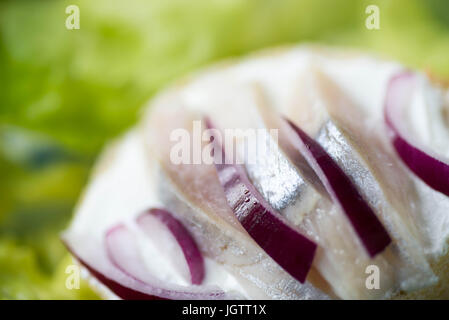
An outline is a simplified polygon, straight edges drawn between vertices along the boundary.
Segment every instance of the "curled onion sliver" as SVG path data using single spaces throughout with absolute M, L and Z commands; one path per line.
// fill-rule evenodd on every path
M 387 90 L 385 105 L 385 120 L 390 130 L 392 143 L 399 156 L 409 169 L 430 187 L 448 196 L 449 196 L 449 160 L 437 155 L 432 151 L 423 146 L 419 142 L 406 128 L 404 124 L 404 111 L 411 103 L 411 96 L 416 88 L 417 76 L 410 72 L 404 72 L 393 77 L 390 81 Z
M 84 260 L 70 247 L 66 244 L 67 250 L 75 257 L 78 262 L 88 270 L 90 274 L 105 286 L 112 292 L 120 298 L 126 300 L 166 300 L 166 299 L 149 294 L 135 290 L 122 284 L 96 269 L 94 266 L 88 263 Z
M 390 244 L 391 239 L 388 233 L 372 209 L 364 199 L 348 176 L 343 171 L 322 146 L 310 137 L 290 120 L 285 119 L 296 133 L 300 141 L 298 145 L 301 152 L 309 164 L 315 171 L 331 196 L 334 202 L 338 204 L 346 215 L 354 229 L 370 256 L 373 257 L 384 250 Z
M 278 213 L 273 209 L 251 183 L 244 169 L 241 165 L 233 164 L 226 164 L 225 161 L 215 161 L 215 165 L 220 183 L 222 184 L 227 201 L 240 223 L 248 233 L 264 251 L 286 271 L 293 277 L 302 283 L 304 283 L 313 261 L 317 247 L 315 243 L 289 225 L 287 221 Z M 225 159 L 225 152 L 222 145 L 218 145 L 219 142 L 212 136 L 211 141 L 215 142 L 215 147 L 222 149 L 221 156 Z M 205 121 L 207 129 L 214 129 L 210 120 L 206 118 Z
M 128 277 L 128 281 L 139 288 L 143 293 L 161 298 L 170 299 L 224 299 L 228 298 L 224 292 L 218 289 L 212 288 L 205 288 L 200 286 L 188 287 L 163 283 L 154 276 L 148 273 L 140 254 L 136 241 L 132 232 L 122 223 L 108 230 L 105 236 L 105 243 L 107 255 L 112 264 L 124 274 Z
M 153 208 L 140 215 L 137 219 L 137 223 L 144 232 L 147 228 L 149 222 L 150 224 L 152 221 L 148 219 L 149 215 L 155 216 L 157 218 L 165 225 L 175 238 L 181 248 L 190 271 L 191 280 L 192 284 L 200 285 L 203 282 L 205 274 L 204 259 L 195 241 L 187 230 L 180 221 L 175 218 L 171 213 L 166 210 L 157 208 Z

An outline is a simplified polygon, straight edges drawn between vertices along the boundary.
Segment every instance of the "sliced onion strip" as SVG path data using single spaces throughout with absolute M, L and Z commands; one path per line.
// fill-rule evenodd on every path
M 223 299 L 227 297 L 224 292 L 218 289 L 212 288 L 206 288 L 199 286 L 187 287 L 171 284 L 162 283 L 155 275 L 150 274 L 146 268 L 133 234 L 125 225 L 120 224 L 108 230 L 105 236 L 105 246 L 108 257 L 112 264 L 126 276 L 125 280 L 134 286 L 138 287 L 142 293 L 160 298 L 171 299 Z
M 364 199 L 351 180 L 343 171 L 327 152 L 314 140 L 310 137 L 290 120 L 285 119 L 296 133 L 299 139 L 298 147 L 301 154 L 305 157 L 309 164 L 315 171 L 331 196 L 334 202 L 338 204 L 346 215 L 354 229 L 370 256 L 373 257 L 384 250 L 390 244 L 391 239 L 388 233 L 372 209 Z
M 223 161 L 215 161 L 215 164 L 220 182 L 222 185 L 229 205 L 239 221 L 248 233 L 264 251 L 286 271 L 297 280 L 304 283 L 313 261 L 317 247 L 317 245 L 288 224 L 288 222 L 278 213 L 274 210 L 250 182 L 244 169 L 241 165 L 233 164 L 228 164 Z M 225 151 L 218 140 L 213 137 L 211 139 L 215 144 L 216 149 L 220 147 L 222 160 L 225 160 Z M 206 118 L 205 121 L 207 129 L 214 129 L 210 120 Z
M 167 228 L 172 234 L 181 248 L 190 271 L 191 280 L 192 284 L 200 285 L 203 282 L 205 274 L 204 259 L 195 241 L 192 237 L 187 229 L 183 226 L 181 222 L 174 217 L 171 213 L 166 210 L 157 208 L 153 208 L 140 215 L 137 219 L 137 223 L 142 230 L 149 230 L 149 224 L 153 222 L 148 216 L 153 216 L 159 219 Z
M 416 90 L 417 76 L 410 72 L 405 72 L 395 76 L 390 80 L 387 91 L 385 103 L 385 120 L 390 130 L 392 143 L 399 156 L 408 167 L 415 174 L 430 187 L 448 196 L 449 196 L 449 159 L 437 155 L 420 143 L 406 127 L 405 122 L 405 110 L 411 103 L 411 99 L 412 93 Z
M 80 264 L 88 270 L 89 274 L 99 281 L 113 293 L 120 298 L 126 300 L 168 300 L 163 298 L 150 294 L 136 290 L 130 287 L 128 287 L 115 280 L 104 273 L 101 272 L 91 264 L 87 262 L 78 255 L 71 247 L 66 244 L 67 249 L 76 259 Z

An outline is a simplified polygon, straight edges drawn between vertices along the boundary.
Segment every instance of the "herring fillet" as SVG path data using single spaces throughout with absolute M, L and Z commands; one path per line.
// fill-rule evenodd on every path
M 230 271 L 244 281 L 256 297 L 263 298 L 288 299 L 307 299 L 328 298 L 325 294 L 308 283 L 303 285 L 291 277 L 260 249 L 241 226 L 228 206 L 213 164 L 185 164 L 175 165 L 170 162 L 170 151 L 173 143 L 169 141 L 170 132 L 174 129 L 184 128 L 191 132 L 192 121 L 203 119 L 198 115 L 180 108 L 180 101 L 175 97 L 168 97 L 167 105 L 159 105 L 151 111 L 143 128 L 148 151 L 154 153 L 159 160 L 160 171 L 159 188 L 159 195 L 161 200 L 174 215 L 184 223 L 195 236 L 202 251 L 207 255 L 223 265 Z
M 289 146 L 283 136 L 283 132 L 279 132 L 279 145 L 275 145 L 262 156 L 266 158 L 275 155 L 277 161 L 267 162 L 263 160 L 254 164 L 246 163 L 246 168 L 253 183 L 274 207 L 278 205 L 280 200 L 288 202 L 281 212 L 291 221 L 301 228 L 308 235 L 319 244 L 317 254 L 313 265 L 315 270 L 326 280 L 333 293 L 341 298 L 352 299 L 365 299 L 382 298 L 390 294 L 394 285 L 394 268 L 388 261 L 387 256 L 392 255 L 390 251 L 380 255 L 373 259 L 369 258 L 354 232 L 345 217 L 335 207 L 315 174 L 310 172 L 307 164 L 295 165 L 301 161 L 293 151 L 287 150 L 285 155 L 279 146 Z M 271 112 L 261 105 L 263 99 L 261 89 L 256 86 L 247 86 L 246 91 L 238 95 L 234 89 L 233 99 L 227 94 L 227 106 L 224 113 L 217 105 L 208 109 L 208 114 L 214 122 L 225 128 L 238 128 L 242 129 L 255 128 L 280 128 L 273 123 L 282 123 L 273 121 L 280 116 L 275 112 Z M 367 266 L 376 264 L 382 273 L 380 290 L 368 290 L 365 283 L 367 276 L 365 272 Z M 276 197 L 263 189 L 270 190 L 270 186 L 281 187 L 280 191 L 285 193 L 290 191 L 285 186 L 290 184 L 297 179 L 299 183 L 292 185 L 300 190 L 289 194 L 283 197 Z M 231 115 L 226 118 L 226 114 L 232 115 L 239 113 L 239 118 L 236 122 Z M 271 119 L 270 126 L 264 122 L 267 118 Z M 305 173 L 299 168 L 306 168 Z M 252 141 L 257 144 L 261 141 Z
M 314 121 L 304 124 L 308 131 L 324 148 L 341 167 L 346 174 L 358 185 L 363 195 L 374 209 L 394 240 L 389 259 L 389 263 L 395 266 L 395 281 L 398 285 L 397 289 L 410 290 L 419 288 L 434 283 L 435 277 L 424 254 L 423 248 L 427 246 L 427 241 L 415 224 L 419 223 L 418 206 L 413 183 L 407 176 L 402 166 L 392 154 L 381 133 L 383 128 L 375 127 L 370 127 L 369 119 L 354 107 L 352 103 L 331 80 L 318 70 L 312 68 L 298 85 L 295 100 L 288 112 L 292 120 L 301 125 L 305 119 L 310 119 L 314 117 L 312 113 L 320 114 Z

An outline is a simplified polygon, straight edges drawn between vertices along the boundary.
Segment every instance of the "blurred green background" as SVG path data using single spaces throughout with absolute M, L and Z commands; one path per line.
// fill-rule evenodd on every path
M 449 79 L 449 0 L 308 0 L 150 0 L 20 1 L 0 1 L 0 299 L 63 299 L 96 298 L 83 283 L 80 290 L 66 290 L 64 267 L 71 261 L 58 237 L 67 224 L 96 157 L 107 140 L 119 135 L 136 121 L 142 106 L 155 92 L 176 78 L 213 61 L 232 56 L 239 56 L 263 47 L 304 42 L 316 42 L 333 45 L 361 48 L 398 60 L 411 67 L 429 70 L 443 79 Z M 374 3 L 380 7 L 380 30 L 367 30 L 365 26 L 365 7 Z M 79 5 L 81 26 L 80 30 L 67 30 L 65 8 L 71 4 Z

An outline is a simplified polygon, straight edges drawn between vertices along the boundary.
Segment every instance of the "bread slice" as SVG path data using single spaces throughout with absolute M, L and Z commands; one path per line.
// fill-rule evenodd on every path
M 93 173 L 90 185 L 80 203 L 72 225 L 68 231 L 68 235 L 76 233 L 87 236 L 90 232 L 84 226 L 99 220 L 92 215 L 100 215 L 99 210 L 108 210 L 111 206 L 101 206 L 106 200 L 123 196 L 133 183 L 132 176 L 138 177 L 137 165 L 127 164 L 135 173 L 129 177 L 123 171 L 123 184 L 107 190 L 99 190 L 97 180 L 106 179 L 114 175 L 113 171 L 124 163 L 123 154 L 129 152 L 129 144 L 134 145 L 134 149 L 143 149 L 137 152 L 148 157 L 148 163 L 142 165 L 150 167 L 155 176 L 151 178 L 151 188 L 155 193 L 151 197 L 160 198 L 158 170 L 164 172 L 159 165 L 154 165 L 155 154 L 154 145 L 148 143 L 154 134 L 150 124 L 159 121 L 158 112 L 162 114 L 173 106 L 184 108 L 190 112 L 207 113 L 214 109 L 226 109 L 226 103 L 233 102 L 239 103 L 239 94 L 255 86 L 261 89 L 269 103 L 276 111 L 303 121 L 305 128 L 316 121 L 314 112 L 309 113 L 309 118 L 303 119 L 304 113 L 299 113 L 297 93 L 305 75 L 318 68 L 338 86 L 341 91 L 368 120 L 365 125 L 373 130 L 382 130 L 383 101 L 387 83 L 390 77 L 403 68 L 399 63 L 381 60 L 358 52 L 313 46 L 302 46 L 290 48 L 281 48 L 254 54 L 243 61 L 230 61 L 219 64 L 177 82 L 153 99 L 148 107 L 140 125 L 119 142 L 108 148 L 101 157 Z M 398 163 L 398 170 L 402 170 L 417 194 L 415 202 L 432 196 L 434 207 L 423 201 L 423 208 L 414 215 L 411 223 L 417 225 L 418 230 L 419 254 L 425 256 L 429 270 L 424 272 L 422 283 L 417 280 L 409 287 L 395 284 L 382 295 L 369 294 L 365 298 L 420 299 L 449 299 L 449 255 L 447 251 L 449 228 L 449 215 L 443 216 L 449 205 L 449 199 L 426 186 Z M 280 271 L 271 279 L 265 271 L 250 266 L 240 275 L 233 274 L 240 284 L 246 298 L 310 299 L 333 298 L 353 298 L 350 293 L 339 293 L 339 281 L 324 277 L 318 269 L 313 269 L 305 286 L 283 288 L 271 290 L 265 286 L 288 277 Z M 143 210 L 147 202 L 142 201 L 140 206 L 129 207 L 130 212 L 121 214 L 122 219 L 133 215 L 136 211 Z M 115 295 L 95 280 L 92 287 L 97 287 L 106 299 Z M 257 272 L 265 287 L 257 285 L 251 279 L 251 272 Z M 220 259 L 205 247 L 202 251 L 213 259 Z M 155 203 L 170 206 L 167 200 L 156 199 Z M 231 99 L 226 98 L 230 91 L 237 95 Z M 183 201 L 191 204 L 193 198 L 186 197 Z M 103 211 L 102 216 L 107 217 L 108 213 Z M 312 125 L 308 130 L 313 133 Z M 220 260 L 225 266 L 227 261 Z

